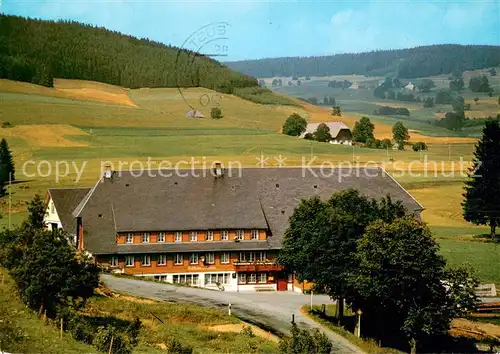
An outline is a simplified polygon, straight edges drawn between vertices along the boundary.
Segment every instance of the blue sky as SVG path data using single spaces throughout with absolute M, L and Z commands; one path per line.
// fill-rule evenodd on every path
M 281 0 L 265 1 L 194 1 L 144 0 L 140 1 L 122 0 L 0 0 L 0 12 L 44 19 L 68 19 L 100 26 L 132 35 L 179 46 L 201 27 L 214 22 L 228 22 L 225 36 L 217 43 L 227 46 L 227 60 L 255 59 L 267 57 L 304 56 L 386 49 L 393 49 L 442 43 L 477 44 L 500 44 L 500 0 L 480 1 L 448 1 L 444 0 L 424 1 L 418 0 L 348 1 L 285 1 Z

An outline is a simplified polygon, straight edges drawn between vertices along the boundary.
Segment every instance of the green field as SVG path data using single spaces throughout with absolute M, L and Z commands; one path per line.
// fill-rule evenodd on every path
M 474 236 L 487 233 L 487 228 L 475 226 L 464 221 L 461 215 L 461 195 L 464 178 L 458 171 L 460 159 L 465 163 L 471 160 L 475 140 L 451 137 L 422 121 L 407 122 L 414 140 L 428 139 L 429 151 L 422 153 L 413 152 L 409 146 L 405 151 L 383 150 L 331 145 L 284 136 L 279 133 L 284 120 L 295 111 L 313 122 L 331 120 L 328 109 L 306 105 L 302 107 L 260 105 L 229 95 L 219 95 L 218 102 L 224 118 L 217 120 L 209 119 L 211 105 L 198 107 L 207 118 L 201 119 L 185 118 L 189 107 L 176 89 L 143 89 L 126 91 L 113 102 L 114 96 L 106 96 L 104 87 L 102 97 L 94 82 L 92 97 L 80 95 L 78 90 L 86 85 L 75 80 L 75 90 L 66 81 L 64 89 L 70 87 L 71 97 L 67 91 L 15 84 L 0 79 L 1 112 L 0 122 L 9 121 L 14 127 L 0 130 L 11 146 L 15 158 L 18 183 L 11 186 L 11 206 L 8 197 L 1 198 L 2 226 L 19 223 L 26 215 L 26 202 L 36 193 L 45 193 L 48 187 L 92 186 L 101 175 L 103 161 L 109 161 L 116 167 L 129 168 L 134 161 L 141 161 L 145 167 L 149 156 L 155 169 L 162 159 L 185 168 L 192 156 L 197 160 L 196 167 L 208 167 L 214 161 L 237 162 L 246 167 L 256 167 L 261 154 L 268 158 L 266 166 L 277 166 L 279 154 L 285 159 L 285 166 L 298 166 L 315 156 L 314 165 L 326 161 L 336 163 L 353 161 L 361 166 L 367 162 L 382 164 L 425 207 L 423 218 L 429 225 L 442 245 L 443 254 L 454 263 L 467 261 L 475 265 L 482 279 L 500 284 L 500 269 L 484 259 L 486 253 L 493 244 L 484 243 Z M 377 136 L 389 136 L 394 118 L 374 117 Z M 201 96 L 216 94 L 206 89 L 190 89 L 183 92 L 188 102 L 197 102 Z M 339 118 L 351 127 L 363 112 L 351 111 Z M 56 180 L 55 169 L 58 161 L 69 161 L 71 169 L 67 173 L 61 164 L 62 177 Z M 79 179 L 71 163 L 84 170 Z M 46 161 L 41 170 L 43 177 L 36 170 L 36 164 Z M 411 169 L 413 175 L 399 173 L 401 169 Z M 361 109 L 370 110 L 361 106 L 373 104 L 368 102 L 359 103 Z M 135 106 L 122 104 L 131 100 Z M 28 160 L 33 163 L 22 170 Z M 342 106 L 342 97 L 336 98 Z M 460 252 L 468 246 L 468 252 Z

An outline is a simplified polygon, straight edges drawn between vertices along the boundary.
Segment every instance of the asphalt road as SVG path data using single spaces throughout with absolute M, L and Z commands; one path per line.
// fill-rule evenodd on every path
M 292 316 L 295 315 L 295 321 L 299 326 L 319 329 L 327 335 L 333 344 L 333 353 L 361 353 L 362 351 L 342 337 L 304 316 L 299 310 L 302 305 L 310 303 L 310 296 L 292 292 L 268 292 L 264 293 L 224 292 L 171 285 L 117 277 L 103 274 L 102 278 L 106 285 L 115 291 L 132 295 L 161 301 L 194 303 L 200 305 L 227 309 L 230 302 L 232 313 L 243 320 L 253 323 L 261 327 L 281 333 L 288 333 Z M 313 304 L 329 304 L 333 303 L 329 297 L 324 295 L 314 295 Z

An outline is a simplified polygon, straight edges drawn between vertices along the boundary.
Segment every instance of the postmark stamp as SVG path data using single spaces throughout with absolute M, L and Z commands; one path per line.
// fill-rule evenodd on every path
M 208 114 L 211 107 L 217 107 L 221 105 L 222 95 L 215 93 L 206 93 L 193 95 L 188 92 L 189 87 L 200 87 L 200 76 L 202 74 L 197 66 L 197 58 L 201 55 L 218 60 L 228 56 L 228 37 L 229 23 L 225 22 L 214 22 L 201 27 L 192 33 L 184 42 L 178 51 L 175 64 L 176 78 L 176 86 L 182 98 L 190 109 L 189 113 L 196 117 L 204 114 Z

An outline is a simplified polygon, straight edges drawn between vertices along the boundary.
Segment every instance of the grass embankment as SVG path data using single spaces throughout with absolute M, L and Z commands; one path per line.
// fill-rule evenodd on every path
M 402 352 L 392 348 L 380 347 L 371 339 L 365 339 L 357 337 L 350 331 L 341 326 L 337 326 L 333 322 L 336 312 L 336 305 L 325 305 L 325 315 L 321 315 L 321 306 L 317 305 L 314 305 L 312 311 L 309 305 L 305 305 L 301 307 L 301 312 L 310 318 L 332 331 L 340 335 L 365 352 L 371 354 L 391 354 L 402 353 Z M 347 307 L 344 312 L 345 318 L 351 322 L 355 321 L 355 316 Z
M 138 346 L 134 349 L 134 353 L 164 353 L 170 341 L 176 339 L 186 346 L 191 346 L 195 353 L 245 353 L 258 352 L 273 353 L 277 352 L 276 338 L 253 328 L 254 337 L 241 333 L 244 323 L 220 310 L 185 304 L 158 302 L 133 297 L 107 293 L 108 296 L 96 295 L 91 298 L 82 314 L 86 323 L 94 325 L 111 325 L 117 328 L 126 326 L 137 317 L 141 320 L 143 326 L 140 332 Z M 58 325 L 51 321 L 45 322 L 19 300 L 14 283 L 4 270 L 0 268 L 0 279 L 4 278 L 4 283 L 0 283 L 0 350 L 15 353 L 98 353 L 94 347 L 75 340 L 71 334 L 64 332 L 61 340 Z
M 62 341 L 60 338 L 60 333 L 57 327 L 51 324 L 46 324 L 33 312 L 29 309 L 19 300 L 15 286 L 11 278 L 7 275 L 5 270 L 0 268 L 0 279 L 4 279 L 3 283 L 0 282 L 0 352 L 3 350 L 12 353 L 97 353 L 97 350 L 93 347 L 77 341 L 68 333 L 63 333 Z

